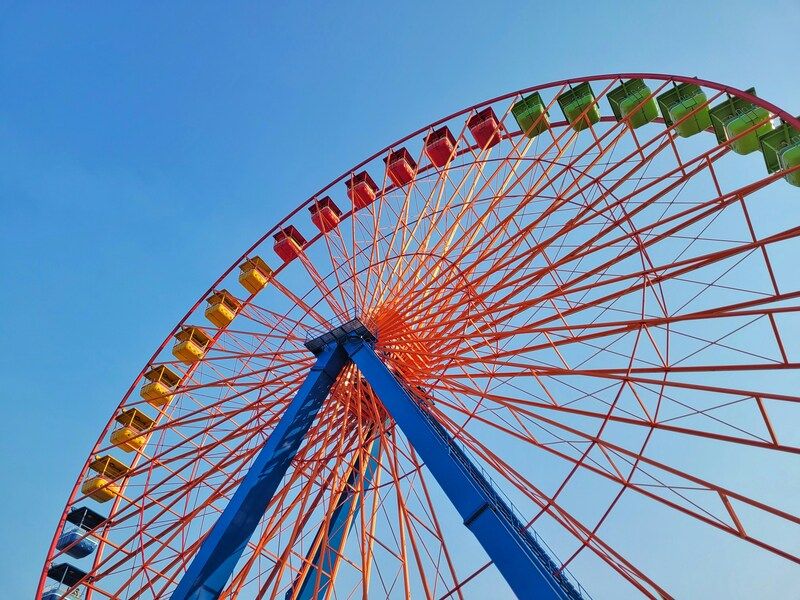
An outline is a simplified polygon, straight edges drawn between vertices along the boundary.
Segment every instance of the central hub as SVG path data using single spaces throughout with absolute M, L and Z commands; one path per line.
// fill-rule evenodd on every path
M 333 400 L 344 407 L 349 415 L 363 422 L 382 423 L 386 421 L 387 417 L 385 410 L 375 396 L 369 391 L 369 387 L 353 363 L 344 367 L 331 390 Z M 361 320 L 356 318 L 340 325 L 321 335 L 306 341 L 305 346 L 313 353 L 319 357 L 325 349 L 333 345 L 343 346 L 348 341 L 360 340 L 374 347 L 376 336 L 365 326 Z
M 319 355 L 326 346 L 333 343 L 341 344 L 349 339 L 358 338 L 374 344 L 376 340 L 375 336 L 359 319 L 355 318 L 339 326 L 334 328 L 322 335 L 311 339 L 305 342 L 306 348 L 316 355 Z

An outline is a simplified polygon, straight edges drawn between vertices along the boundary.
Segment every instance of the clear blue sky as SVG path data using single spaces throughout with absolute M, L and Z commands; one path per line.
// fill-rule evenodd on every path
M 245 247 L 299 201 L 369 153 L 425 123 L 474 102 L 532 84 L 575 75 L 640 70 L 695 75 L 743 87 L 755 85 L 762 96 L 796 113 L 800 111 L 797 32 L 800 28 L 800 2 L 703 2 L 654 2 L 576 3 L 464 2 L 318 3 L 272 7 L 270 3 L 0 2 L 0 273 L 5 291 L 0 302 L 0 366 L 4 432 L 0 437 L 0 508 L 4 547 L 0 575 L 6 598 L 30 598 L 54 526 L 72 483 L 99 431 L 142 364 L 190 304 Z

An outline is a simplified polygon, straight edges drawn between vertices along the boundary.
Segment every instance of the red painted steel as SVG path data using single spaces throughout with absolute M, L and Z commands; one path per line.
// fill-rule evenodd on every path
M 668 594 L 671 581 L 658 582 L 615 548 L 606 520 L 626 514 L 625 500 L 685 518 L 757 550 L 799 563 L 796 552 L 768 535 L 766 516 L 788 531 L 800 523 L 798 515 L 711 475 L 700 476 L 670 454 L 666 440 L 753 451 L 751 456 L 795 456 L 800 450 L 776 415 L 798 406 L 796 391 L 777 384 L 797 374 L 800 362 L 792 353 L 788 320 L 800 311 L 798 286 L 773 257 L 800 236 L 800 226 L 789 211 L 777 228 L 761 221 L 763 202 L 783 186 L 781 172 L 732 182 L 729 165 L 740 160 L 704 132 L 691 145 L 675 138 L 660 120 L 635 131 L 609 117 L 605 95 L 623 79 L 643 78 L 657 96 L 675 82 L 701 85 L 712 104 L 736 95 L 799 128 L 799 120 L 777 106 L 732 87 L 688 77 L 633 72 L 562 80 L 506 94 L 453 113 L 383 148 L 318 191 L 257 240 L 194 304 L 147 362 L 99 437 L 90 455 L 115 452 L 107 438 L 118 412 L 136 406 L 156 418 L 145 450 L 135 454 L 121 482 L 122 494 L 101 508 L 111 518 L 92 534 L 101 541 L 84 583 L 87 599 L 167 594 L 196 549 L 197 533 L 225 500 L 312 362 L 301 350 L 306 335 L 357 315 L 380 326 L 378 348 L 415 389 L 425 390 L 428 410 L 522 502 L 528 522 L 549 521 L 574 543 L 562 558 L 562 568 L 573 566 L 577 556 L 590 556 L 648 598 Z M 487 567 L 465 569 L 459 549 L 448 544 L 417 457 L 390 427 L 376 432 L 383 448 L 377 486 L 386 493 L 359 490 L 363 502 L 350 563 L 374 577 L 360 577 L 356 596 L 365 595 L 382 576 L 398 582 L 401 597 L 416 585 L 437 598 L 470 594 L 470 585 Z M 297 560 L 308 529 L 318 531 L 353 453 L 367 443 L 365 432 L 386 415 L 356 372 L 342 377 L 277 500 L 229 587 L 231 596 L 275 597 L 302 567 Z M 202 302 L 212 290 L 237 285 L 229 279 L 243 259 L 263 252 L 270 235 L 282 260 L 299 258 L 291 279 L 277 266 L 267 289 L 244 298 L 236 320 L 212 339 L 205 359 L 189 366 L 178 365 L 167 352 L 173 334 L 184 325 L 202 325 Z M 591 129 L 577 134 L 562 119 L 532 142 L 505 124 L 513 100 L 538 90 L 556 120 L 555 97 L 569 86 L 592 81 L 603 119 Z M 174 401 L 157 412 L 133 393 L 150 366 L 166 362 L 182 376 Z M 503 445 L 484 443 L 482 430 L 564 467 L 554 488 L 538 487 L 525 462 Z M 616 489 L 594 515 L 578 514 L 566 499 L 589 477 Z M 304 206 L 320 233 L 306 241 L 292 223 Z M 65 518 L 61 515 L 37 592 L 45 588 L 47 565 L 65 559 L 54 545 Z M 330 199 L 344 180 L 354 209 L 343 213 Z M 67 508 L 88 501 L 79 492 L 91 455 L 69 496 Z M 697 307 L 680 305 L 678 286 L 695 286 Z M 705 348 L 686 358 L 677 354 L 688 338 Z M 712 239 L 704 230 L 725 218 L 730 229 Z M 379 187 L 365 169 L 385 168 L 386 178 Z M 746 346 L 738 341 L 738 326 L 751 337 Z M 613 436 L 621 427 L 630 436 L 625 444 Z

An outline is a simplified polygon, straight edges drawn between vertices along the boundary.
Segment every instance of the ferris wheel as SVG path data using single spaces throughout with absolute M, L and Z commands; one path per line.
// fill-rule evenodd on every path
M 369 157 L 296 206 L 216 279 L 159 346 L 116 408 L 78 475 L 45 560 L 36 598 L 285 598 L 289 599 L 522 597 L 527 598 L 669 598 L 693 587 L 685 572 L 702 558 L 707 579 L 728 577 L 749 567 L 748 576 L 800 578 L 800 508 L 797 479 L 800 384 L 800 121 L 754 93 L 694 78 L 653 74 L 617 74 L 570 79 L 528 88 L 477 104 L 421 128 Z

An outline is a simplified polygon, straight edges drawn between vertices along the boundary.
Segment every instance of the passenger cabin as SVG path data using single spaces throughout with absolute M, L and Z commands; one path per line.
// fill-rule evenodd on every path
M 172 350 L 174 356 L 185 364 L 189 365 L 202 359 L 205 355 L 208 346 L 210 342 L 210 338 L 202 328 L 193 326 L 184 326 L 175 336 L 176 342 Z
M 342 212 L 329 196 L 325 196 L 324 198 L 315 200 L 313 204 L 308 209 L 311 215 L 311 220 L 321 233 L 326 233 L 337 227 L 341 220 Z
M 140 396 L 155 408 L 159 408 L 170 403 L 173 397 L 173 391 L 180 382 L 180 377 L 168 367 L 165 365 L 158 365 L 146 372 L 143 376 L 149 381 L 140 390 Z
M 565 117 L 575 131 L 581 131 L 586 129 L 600 121 L 600 112 L 593 91 L 589 82 L 584 82 L 562 93 L 557 100 Z
M 235 317 L 241 306 L 241 303 L 225 289 L 214 291 L 207 299 L 207 306 L 205 310 L 205 316 L 210 322 L 219 328 L 224 328 L 228 326 Z
M 114 482 L 128 472 L 128 466 L 123 463 L 111 455 L 98 456 L 90 463 L 89 468 L 98 474 L 85 480 L 81 489 L 82 493 L 95 500 L 102 503 L 112 499 L 121 493 L 121 486 Z
M 424 144 L 424 150 L 432 164 L 440 168 L 444 167 L 453 157 L 455 153 L 456 142 L 454 137 L 446 125 L 441 128 L 434 130 L 427 135 Z
M 730 148 L 738 154 L 747 155 L 760 149 L 759 137 L 771 131 L 773 127 L 770 114 L 766 109 L 759 107 L 739 97 L 730 97 L 709 110 L 709 117 L 719 144 L 724 144 L 730 141 Z M 755 96 L 755 88 L 749 88 L 746 92 Z
M 303 248 L 306 244 L 306 240 L 292 224 L 278 231 L 274 236 L 274 250 L 279 257 L 286 263 L 291 261 L 302 253 Z
M 268 284 L 272 276 L 272 270 L 259 256 L 255 256 L 244 261 L 240 266 L 239 282 L 244 288 L 252 294 L 256 294 Z
M 618 122 L 626 119 L 630 127 L 635 129 L 653 121 L 658 117 L 658 107 L 650 89 L 642 79 L 632 79 L 623 82 L 607 94 L 607 98 L 615 118 Z
M 146 445 L 148 434 L 143 432 L 149 431 L 154 424 L 154 420 L 144 413 L 134 408 L 123 411 L 114 419 L 121 425 L 111 433 L 111 443 L 115 446 L 126 452 L 135 452 L 140 450 Z
M 363 209 L 373 203 L 377 197 L 378 187 L 367 171 L 361 171 L 346 181 L 347 195 L 351 200 L 355 210 Z
M 711 127 L 711 123 L 706 95 L 697 84 L 681 83 L 656 98 L 667 127 L 674 127 L 676 133 L 681 137 L 688 138 Z
M 54 583 L 53 585 L 46 587 L 41 598 L 44 600 L 82 600 L 83 598 L 82 592 L 78 589 L 74 590 L 71 592 L 67 593 L 68 588 Z
M 502 135 L 502 129 L 499 121 L 494 112 L 493 108 L 490 106 L 472 115 L 467 122 L 467 126 L 476 142 L 479 147 L 484 150 L 492 147 L 496 145 L 501 141 Z
M 55 582 L 47 587 L 41 597 L 41 600 L 77 600 L 83 597 L 81 592 L 76 589 L 68 593 L 68 590 L 75 587 L 87 576 L 86 572 L 79 569 L 68 563 L 59 563 L 51 566 L 47 572 L 47 577 Z
M 398 187 L 404 186 L 410 183 L 414 178 L 416 173 L 417 165 L 406 148 L 403 147 L 398 150 L 393 150 L 389 152 L 388 156 L 383 159 L 387 169 L 387 173 L 392 182 Z
M 534 138 L 548 129 L 550 125 L 549 120 L 549 115 L 539 93 L 535 92 L 518 101 L 513 105 L 511 110 L 512 114 L 523 134 L 529 138 Z
M 800 167 L 800 131 L 785 122 L 773 130 L 761 136 L 760 143 L 767 167 L 769 173 Z M 800 186 L 800 168 L 784 175 L 784 180 L 795 186 Z
M 87 536 L 105 522 L 105 517 L 87 507 L 83 506 L 74 508 L 67 514 L 65 527 L 58 539 L 56 545 L 57 549 L 74 558 L 84 558 L 94 552 L 97 548 L 98 544 L 96 540 Z

